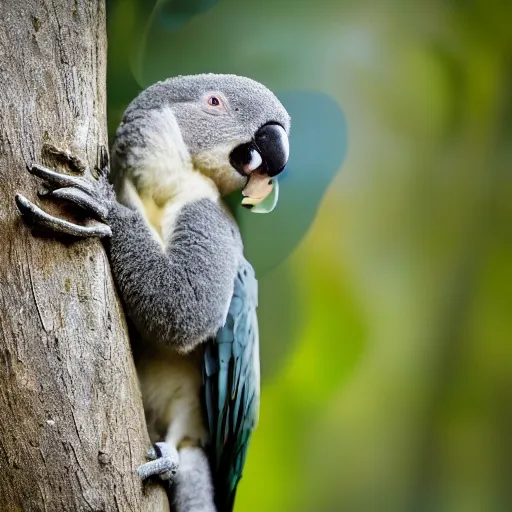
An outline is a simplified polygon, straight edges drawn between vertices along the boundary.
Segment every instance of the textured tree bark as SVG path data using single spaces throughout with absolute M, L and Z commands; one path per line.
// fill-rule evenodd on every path
M 107 259 L 99 240 L 68 242 L 34 237 L 18 216 L 13 198 L 18 191 L 34 201 L 38 182 L 25 169 L 34 160 L 69 172 L 81 170 L 68 168 L 51 150 L 52 146 L 62 148 L 94 168 L 106 163 L 106 37 L 104 1 L 98 0 L 0 0 L 0 300 L 0 510 L 53 511 L 160 511 L 169 509 L 164 491 L 156 485 L 143 490 L 134 469 L 144 461 L 149 442 L 124 319 L 113 285 Z M 54 206 L 45 205 L 47 211 L 63 213 Z

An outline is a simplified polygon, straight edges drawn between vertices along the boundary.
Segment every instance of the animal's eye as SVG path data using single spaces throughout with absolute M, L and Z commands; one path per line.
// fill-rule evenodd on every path
M 208 104 L 211 106 L 220 106 L 221 103 L 219 98 L 217 96 L 213 96 L 213 95 L 208 98 Z

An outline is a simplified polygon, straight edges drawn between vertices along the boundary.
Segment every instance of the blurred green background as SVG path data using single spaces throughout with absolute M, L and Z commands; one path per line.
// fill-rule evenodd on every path
M 240 217 L 248 250 L 259 274 L 262 369 L 263 373 L 260 424 L 254 436 L 237 499 L 236 511 L 300 512 L 375 511 L 495 512 L 512 509 L 512 2 L 465 0 L 398 1 L 214 0 L 121 0 L 109 6 L 109 126 L 112 134 L 125 106 L 144 86 L 171 75 L 204 72 L 229 72 L 250 76 L 273 89 L 292 113 L 292 158 L 282 186 L 282 201 L 274 215 Z

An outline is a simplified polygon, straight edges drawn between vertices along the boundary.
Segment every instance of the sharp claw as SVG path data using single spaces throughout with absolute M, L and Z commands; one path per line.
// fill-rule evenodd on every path
M 15 197 L 17 206 L 21 213 L 33 224 L 51 229 L 51 230 L 79 237 L 108 237 L 112 235 L 110 227 L 104 224 L 97 223 L 93 226 L 80 226 L 72 223 L 52 216 L 42 210 L 23 196 L 18 193 Z
M 94 194 L 94 189 L 92 184 L 85 179 L 56 172 L 34 162 L 28 169 L 30 173 L 57 187 L 76 187 L 85 192 L 90 194 Z
M 99 217 L 102 221 L 107 221 L 108 217 L 108 208 L 103 205 L 81 189 L 72 187 L 63 188 L 57 189 L 50 193 L 50 196 L 58 199 L 67 200 L 77 205 L 86 210 L 90 211 Z

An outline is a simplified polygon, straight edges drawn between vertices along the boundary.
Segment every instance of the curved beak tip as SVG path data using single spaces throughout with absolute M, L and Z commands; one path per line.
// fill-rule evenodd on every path
M 258 129 L 251 142 L 239 145 L 230 154 L 231 165 L 241 174 L 248 177 L 247 182 L 242 192 L 243 196 L 241 205 L 255 213 L 269 213 L 277 206 L 279 186 L 276 177 L 286 166 L 289 155 L 289 143 L 288 134 L 282 126 L 273 122 L 269 122 Z
M 277 180 L 273 179 L 269 179 L 267 175 L 260 175 L 260 177 L 251 179 L 257 173 L 252 173 L 246 186 L 242 192 L 244 196 L 241 204 L 253 213 L 269 213 L 274 210 L 277 204 L 279 195 L 279 188 Z M 261 185 L 261 184 L 263 179 L 265 184 Z

